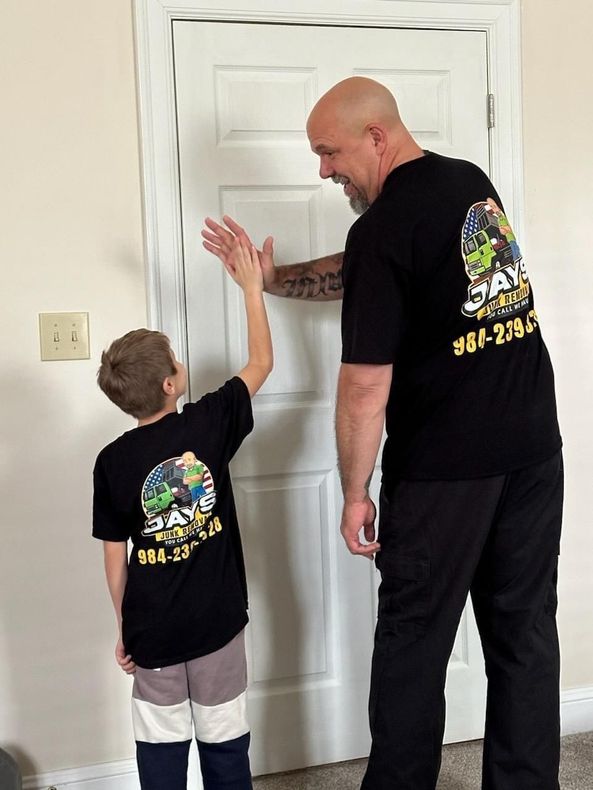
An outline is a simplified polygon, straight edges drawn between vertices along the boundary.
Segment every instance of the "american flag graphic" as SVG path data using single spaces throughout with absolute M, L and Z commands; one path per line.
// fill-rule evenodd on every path
M 160 464 L 150 473 L 146 480 L 145 484 L 145 488 L 150 488 L 162 482 L 163 478 L 163 464 Z
M 482 207 L 484 203 L 478 203 L 471 207 L 467 215 L 463 230 L 463 241 L 465 241 L 479 229 L 478 220 L 477 209 Z

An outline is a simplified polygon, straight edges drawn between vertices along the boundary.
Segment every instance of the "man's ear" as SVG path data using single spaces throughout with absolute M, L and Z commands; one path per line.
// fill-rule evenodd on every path
M 387 142 L 387 135 L 384 129 L 378 125 L 370 125 L 367 129 L 372 139 L 377 154 L 381 155 L 385 150 Z

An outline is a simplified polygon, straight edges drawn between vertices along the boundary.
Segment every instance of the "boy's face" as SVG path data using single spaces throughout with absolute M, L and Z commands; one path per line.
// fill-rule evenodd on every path
M 177 397 L 181 397 L 186 392 L 187 386 L 187 371 L 184 365 L 176 359 L 174 353 L 171 352 L 173 359 L 174 366 L 176 371 L 174 375 L 170 377 L 175 384 Z

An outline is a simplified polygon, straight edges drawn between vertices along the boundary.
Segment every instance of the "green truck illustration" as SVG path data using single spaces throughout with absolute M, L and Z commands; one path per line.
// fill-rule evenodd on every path
M 175 459 L 170 459 L 163 464 L 163 481 L 143 491 L 143 506 L 147 515 L 152 515 L 164 512 L 170 509 L 190 505 L 192 501 L 192 496 L 188 486 L 183 484 L 183 479 L 186 470 L 177 466 Z
M 477 210 L 476 217 L 478 229 L 463 242 L 463 249 L 468 275 L 473 278 L 489 273 L 505 265 L 514 262 L 513 250 L 508 236 L 502 233 L 498 224 L 499 219 L 494 217 L 489 207 L 485 204 Z

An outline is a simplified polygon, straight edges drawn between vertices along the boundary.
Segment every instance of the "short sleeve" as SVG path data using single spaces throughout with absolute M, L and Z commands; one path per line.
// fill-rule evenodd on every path
M 93 526 L 92 531 L 93 537 L 103 540 L 116 542 L 127 541 L 130 536 L 129 530 L 124 526 L 124 520 L 120 518 L 113 504 L 109 489 L 106 473 L 101 455 L 97 459 L 93 474 Z
M 408 275 L 377 245 L 364 245 L 353 239 L 349 239 L 344 259 L 344 295 L 342 309 L 342 363 L 391 364 L 395 361 L 406 327 L 406 293 L 408 286 Z
M 237 451 L 245 438 L 252 430 L 254 426 L 251 398 L 246 385 L 240 377 L 236 376 L 226 382 L 222 387 L 215 391 L 204 395 L 196 405 L 207 410 L 210 422 L 223 444 L 223 454 L 228 462 Z M 190 404 L 183 409 L 191 410 L 192 404 Z

